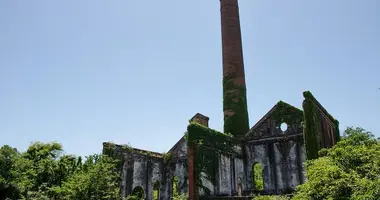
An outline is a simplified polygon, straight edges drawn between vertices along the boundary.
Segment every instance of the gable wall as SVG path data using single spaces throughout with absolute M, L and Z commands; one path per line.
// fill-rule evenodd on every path
M 255 187 L 253 183 L 253 165 L 256 163 L 261 163 L 263 170 L 264 189 L 263 193 L 269 193 L 271 194 L 289 190 L 294 190 L 296 186 L 302 183 L 305 180 L 303 163 L 305 162 L 305 154 L 301 122 L 302 122 L 302 115 L 299 110 L 293 109 L 295 110 L 290 112 L 276 113 L 276 110 L 268 116 L 257 125 L 255 129 L 251 130 L 247 137 L 244 148 L 247 160 L 245 168 L 246 168 L 246 193 L 251 193 Z M 288 120 L 288 128 L 285 132 L 281 132 L 280 125 L 285 119 L 289 119 L 289 114 L 294 120 Z

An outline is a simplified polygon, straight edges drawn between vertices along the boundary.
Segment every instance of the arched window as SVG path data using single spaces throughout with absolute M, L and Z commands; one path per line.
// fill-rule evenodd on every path
M 237 187 L 238 189 L 237 190 L 238 196 L 242 196 L 242 180 L 240 176 L 238 179 Z
M 253 166 L 252 173 L 253 171 L 253 182 L 254 190 L 257 191 L 262 191 L 264 188 L 263 172 L 262 165 L 259 163 L 255 163 Z
M 132 192 L 128 197 L 128 200 L 139 200 L 144 199 L 144 191 L 142 187 L 140 186 L 138 186 L 134 188 Z
M 156 181 L 153 186 L 153 200 L 159 200 L 160 198 L 160 185 L 159 181 Z
M 172 180 L 172 197 L 178 196 L 179 195 L 178 184 L 178 177 L 176 176 L 174 176 Z

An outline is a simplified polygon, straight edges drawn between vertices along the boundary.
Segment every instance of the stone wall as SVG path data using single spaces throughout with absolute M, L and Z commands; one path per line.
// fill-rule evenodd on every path
M 282 103 L 277 105 L 254 126 L 246 136 L 246 140 L 244 144 L 244 148 L 246 157 L 245 167 L 246 171 L 246 184 L 244 190 L 246 195 L 253 192 L 259 192 L 265 194 L 276 194 L 294 190 L 297 185 L 301 184 L 305 180 L 303 163 L 306 157 L 301 124 L 302 120 L 302 111 L 295 108 Z M 262 169 L 264 188 L 262 191 L 256 191 L 253 178 L 253 166 L 257 163 L 261 163 Z M 285 130 L 281 130 L 280 125 L 286 122 Z M 289 106 L 285 109 L 279 106 Z
M 314 159 L 318 157 L 318 151 L 323 148 L 330 148 L 338 142 L 340 138 L 339 126 L 339 122 L 335 118 L 329 114 L 325 108 L 317 101 L 310 91 L 305 91 L 303 94 L 305 98 L 303 102 L 303 106 L 305 118 L 304 123 L 304 134 L 306 143 L 307 155 L 307 159 Z
M 305 171 L 304 164 L 306 160 L 306 152 L 303 129 L 301 124 L 304 116 L 302 111 L 283 102 L 279 102 L 258 122 L 250 130 L 245 136 L 237 139 L 234 153 L 225 154 L 219 153 L 216 180 L 214 184 L 203 178 L 202 182 L 211 192 L 211 196 L 242 196 L 254 193 L 271 194 L 289 193 L 305 181 Z M 190 188 L 188 179 L 194 172 L 188 166 L 188 146 L 183 136 L 169 151 L 170 159 L 159 153 L 108 143 L 103 143 L 103 151 L 112 146 L 113 154 L 122 161 L 120 169 L 121 182 L 120 187 L 122 196 L 128 196 L 137 187 L 144 189 L 145 199 L 153 199 L 154 182 L 158 182 L 160 186 L 159 190 L 160 200 L 170 199 L 173 195 L 173 177 L 179 178 L 177 188 L 180 193 L 188 193 Z M 258 191 L 253 181 L 253 166 L 258 163 L 262 165 L 263 190 Z M 337 130 L 333 123 L 325 119 L 321 125 L 324 126 L 322 135 L 330 135 L 329 141 L 334 145 L 333 133 Z M 204 191 L 198 187 L 198 193 L 194 192 L 194 197 L 205 195 Z M 321 118 L 331 119 L 325 112 L 321 112 Z M 207 125 L 206 117 L 203 123 Z M 286 126 L 282 127 L 285 122 Z
M 215 185 L 206 179 L 202 179 L 203 186 L 207 187 L 211 191 L 210 195 L 217 196 L 226 196 L 237 195 L 239 184 L 242 189 L 243 187 L 245 174 L 244 171 L 244 162 L 242 154 L 242 148 L 239 146 L 235 146 L 237 154 L 219 154 L 218 157 L 219 162 L 218 167 L 216 184 Z M 201 189 L 199 189 L 199 195 L 205 195 L 204 191 Z M 203 176 L 206 174 L 202 174 Z
M 159 195 L 161 200 L 170 199 L 173 193 L 173 180 L 174 176 L 178 176 L 178 183 L 177 187 L 181 193 L 187 193 L 187 173 L 186 144 L 184 143 L 178 145 L 178 149 L 173 149 L 172 152 L 175 155 L 170 159 L 165 161 L 163 154 L 143 150 L 134 148 L 127 148 L 122 145 L 117 145 L 109 143 L 103 143 L 103 151 L 111 146 L 114 150 L 112 155 L 121 160 L 120 176 L 121 180 L 120 186 L 121 194 L 125 197 L 131 194 L 136 187 L 141 187 L 144 191 L 145 199 L 153 199 L 154 183 L 159 182 Z

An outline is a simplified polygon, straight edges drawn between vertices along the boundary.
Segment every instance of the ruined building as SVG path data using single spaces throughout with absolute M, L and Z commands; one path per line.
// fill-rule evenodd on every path
M 238 4 L 237 0 L 220 0 L 223 56 L 223 93 L 224 133 L 213 130 L 208 127 L 209 118 L 198 113 L 190 119 L 186 135 L 179 140 L 170 150 L 167 154 L 163 154 L 110 143 L 103 143 L 103 152 L 116 157 L 120 159 L 119 171 L 121 180 L 120 187 L 123 196 L 127 196 L 139 190 L 143 193 L 143 198 L 151 200 L 155 190 L 157 199 L 164 200 L 170 199 L 176 191 L 187 194 L 191 200 L 198 199 L 204 196 L 212 197 L 221 196 L 242 196 L 254 193 L 269 194 L 288 193 L 294 191 L 295 187 L 305 181 L 305 173 L 304 162 L 308 159 L 316 158 L 318 149 L 332 147 L 339 139 L 338 121 L 333 118 L 313 96 L 310 92 L 304 92 L 303 111 L 284 102 L 280 101 L 253 126 L 249 127 L 248 119 L 245 78 Z M 259 175 L 262 181 L 260 186 L 255 180 Z M 258 171 L 253 169 L 258 165 L 262 167 Z

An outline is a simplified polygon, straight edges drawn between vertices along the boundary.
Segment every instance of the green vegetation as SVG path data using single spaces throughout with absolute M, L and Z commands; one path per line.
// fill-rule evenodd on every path
M 236 73 L 232 73 L 227 76 L 224 76 L 223 81 L 223 104 L 224 110 L 231 110 L 234 114 L 231 116 L 224 115 L 224 133 L 230 133 L 236 136 L 240 136 L 247 133 L 249 129 L 249 120 L 247 108 L 246 89 L 245 87 L 235 84 L 234 81 L 236 78 Z
M 81 199 L 86 200 L 121 200 L 119 188 L 119 176 L 117 172 L 117 160 L 104 155 L 91 155 L 84 159 L 71 155 L 64 155 L 62 146 L 58 143 L 41 143 L 37 142 L 30 145 L 26 152 L 21 152 L 7 145 L 0 147 L 0 199 L 61 200 Z M 329 149 L 319 150 L 317 159 L 307 161 L 307 180 L 304 184 L 297 187 L 293 200 L 312 199 L 316 200 L 331 199 L 357 199 L 376 200 L 380 195 L 380 139 L 376 139 L 371 133 L 361 128 L 347 128 L 338 144 Z M 215 181 L 215 175 L 218 168 L 216 162 L 219 158 L 219 153 L 234 153 L 234 139 L 229 135 L 221 133 L 192 122 L 188 127 L 188 131 L 186 137 L 188 141 L 197 151 L 195 158 L 197 179 L 200 180 L 202 173 L 210 181 Z M 256 190 L 263 190 L 262 169 L 260 165 L 254 165 L 253 172 Z M 176 177 L 173 181 L 173 200 L 187 200 L 187 194 L 180 194 L 178 190 L 178 181 Z M 132 194 L 127 199 L 141 200 L 144 196 L 142 188 L 135 188 Z M 285 196 L 255 196 L 254 200 L 284 200 L 290 198 Z M 158 198 L 159 181 L 154 186 L 154 199 Z M 202 182 L 196 182 L 201 186 Z
M 298 186 L 294 200 L 312 199 L 316 200 L 329 199 L 357 199 L 376 200 L 380 195 L 380 140 L 375 138 L 371 133 L 361 128 L 348 128 L 339 142 L 330 149 L 324 149 L 319 152 L 319 159 L 307 161 L 307 177 L 308 181 L 302 185 Z
M 256 163 L 253 167 L 253 174 L 254 186 L 256 191 L 260 191 L 264 189 L 264 187 L 263 172 L 262 165 L 260 163 Z
M 185 137 L 187 140 L 189 145 L 196 149 L 195 153 L 194 160 L 196 179 L 196 183 L 198 187 L 202 189 L 208 194 L 210 193 L 209 188 L 205 187 L 202 182 L 202 178 L 206 179 L 212 183 L 215 183 L 216 179 L 216 174 L 219 168 L 219 157 L 220 153 L 226 154 L 230 154 L 234 153 L 234 144 L 233 139 L 231 135 L 221 133 L 214 130 L 206 127 L 194 122 L 193 122 L 188 125 L 187 130 L 187 134 Z
M 266 195 L 264 196 L 257 196 L 252 199 L 255 200 L 289 200 L 289 197 L 283 196 L 278 196 L 272 195 L 274 196 Z
M 178 189 L 178 177 L 176 176 L 173 177 L 172 187 L 173 191 L 172 200 L 187 200 L 188 198 L 188 194 L 186 193 L 180 193 L 180 191 Z
M 305 99 L 303 103 L 304 115 L 304 125 L 305 141 L 307 156 L 308 159 L 316 159 L 318 156 L 318 152 L 321 148 L 320 133 L 321 133 L 320 126 L 320 121 L 317 109 L 317 101 L 314 97 L 311 92 L 307 91 L 303 93 Z M 339 122 L 328 113 L 323 107 L 319 107 L 328 117 L 336 126 L 336 130 L 334 130 L 335 134 L 335 141 L 339 141 L 340 137 L 339 128 Z
M 89 200 L 108 199 L 113 200 L 119 199 L 119 186 L 118 182 L 119 176 L 115 171 L 116 167 L 116 161 L 106 156 L 98 155 L 90 155 L 84 161 L 79 157 L 68 155 L 63 155 L 63 150 L 61 145 L 57 143 L 41 143 L 37 142 L 30 145 L 26 152 L 18 152 L 18 150 L 7 145 L 0 147 L 0 199 L 28 199 L 33 200 L 54 199 L 65 200 L 78 199 Z
M 276 109 L 271 115 L 271 116 L 278 124 L 279 125 L 284 122 L 285 123 L 288 125 L 298 124 L 300 119 L 301 121 L 303 118 L 303 111 L 297 108 L 292 106 L 289 104 L 282 101 L 279 101 L 276 105 Z
M 144 190 L 139 186 L 135 188 L 134 188 L 132 192 L 127 198 L 127 200 L 140 200 L 144 199 Z
M 159 193 L 160 183 L 157 181 L 156 181 L 153 186 L 153 200 L 159 200 Z

